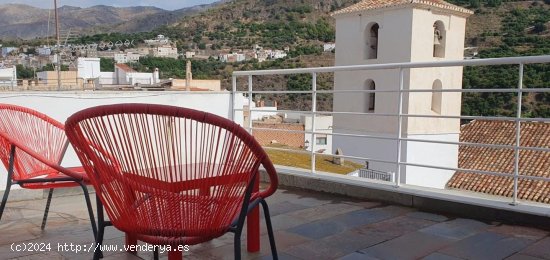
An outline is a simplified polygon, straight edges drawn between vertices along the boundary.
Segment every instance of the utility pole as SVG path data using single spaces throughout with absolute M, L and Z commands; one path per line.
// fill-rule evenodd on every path
M 57 90 L 60 91 L 61 89 L 61 53 L 60 40 L 59 23 L 59 19 L 57 5 L 57 0 L 54 0 L 55 15 L 56 31 L 57 51 L 57 69 L 56 67 L 57 75 Z

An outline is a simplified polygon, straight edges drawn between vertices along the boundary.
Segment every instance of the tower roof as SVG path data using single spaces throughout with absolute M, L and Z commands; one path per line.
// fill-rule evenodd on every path
M 467 9 L 459 6 L 454 5 L 442 0 L 363 0 L 358 3 L 334 12 L 333 11 L 332 16 L 339 16 L 339 15 L 356 13 L 364 11 L 371 10 L 394 7 L 407 5 L 435 7 L 440 9 L 455 12 L 467 16 L 473 14 L 473 11 Z

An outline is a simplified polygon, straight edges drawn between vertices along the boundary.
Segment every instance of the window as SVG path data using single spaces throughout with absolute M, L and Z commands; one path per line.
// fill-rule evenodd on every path
M 440 92 L 442 89 L 442 84 L 440 80 L 438 79 L 439 80 L 435 80 L 432 86 L 431 110 L 436 113 L 441 114 L 442 98 L 442 92 Z
M 445 58 L 443 57 L 445 57 L 446 33 L 445 28 L 443 22 L 439 21 L 438 21 L 434 23 L 433 28 L 433 57 Z
M 326 145 L 327 143 L 327 137 L 325 136 L 323 137 L 316 137 L 316 145 Z
M 365 109 L 367 113 L 373 113 L 375 110 L 375 108 L 376 94 L 371 92 L 367 92 L 366 95 Z M 369 79 L 365 81 L 365 89 L 368 90 L 376 90 L 375 82 L 373 80 Z
M 365 30 L 365 59 L 377 59 L 378 45 L 378 41 L 379 25 L 376 23 L 369 25 Z

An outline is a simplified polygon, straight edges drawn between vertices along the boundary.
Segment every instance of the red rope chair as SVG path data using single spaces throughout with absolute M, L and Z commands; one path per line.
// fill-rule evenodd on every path
M 48 197 L 41 227 L 44 230 L 54 188 L 72 187 L 80 186 L 83 190 L 93 231 L 95 236 L 97 231 L 88 191 L 86 185 L 90 183 L 82 167 L 65 168 L 60 165 L 69 143 L 66 137 L 63 124 L 39 112 L 19 106 L 6 104 L 0 104 L 0 159 L 8 171 L 6 187 L 0 207 L 0 220 L 5 208 L 9 194 L 12 185 L 17 184 L 23 188 L 32 189 L 49 189 Z
M 144 104 L 121 104 L 96 107 L 77 112 L 66 121 L 66 132 L 91 180 L 110 220 L 103 224 L 102 212 L 98 211 L 99 225 L 97 243 L 101 244 L 105 226 L 111 224 L 130 235 L 148 243 L 176 248 L 181 245 L 191 245 L 208 241 L 229 232 L 235 233 L 235 258 L 240 259 L 240 238 L 246 215 L 259 204 L 263 205 L 273 257 L 277 257 L 268 208 L 264 199 L 275 192 L 278 182 L 275 170 L 266 153 L 251 135 L 234 122 L 215 115 L 190 109 L 168 106 Z M 265 168 L 270 178 L 270 186 L 262 192 L 252 192 L 260 164 Z M 171 251 L 168 258 L 181 256 L 181 252 Z

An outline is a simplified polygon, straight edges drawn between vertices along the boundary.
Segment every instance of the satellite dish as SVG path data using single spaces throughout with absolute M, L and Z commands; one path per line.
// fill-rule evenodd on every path
M 119 48 L 123 45 L 122 40 L 121 42 L 120 40 L 116 42 L 115 45 L 118 49 Z
M 136 46 L 134 44 L 134 40 L 131 40 L 130 45 L 132 46 Z
M 130 41 L 129 40 L 125 40 L 124 44 L 127 48 L 130 44 Z

